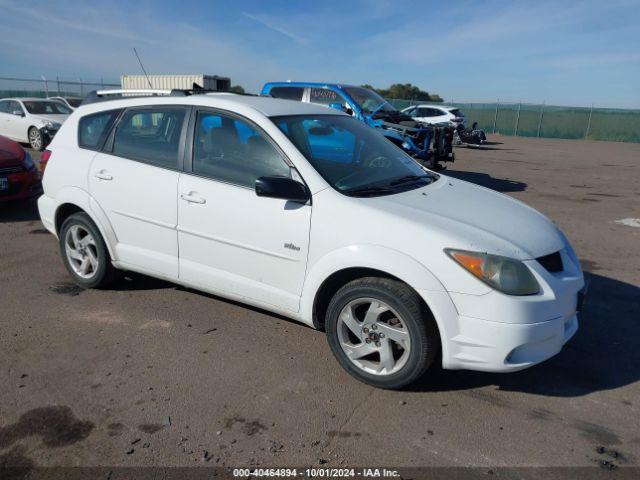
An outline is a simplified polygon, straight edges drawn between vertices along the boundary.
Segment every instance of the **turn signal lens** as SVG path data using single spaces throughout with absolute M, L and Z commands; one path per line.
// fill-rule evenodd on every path
M 445 249 L 445 253 L 466 270 L 491 287 L 509 295 L 533 295 L 539 293 L 540 286 L 527 266 L 521 261 L 502 256 L 484 253 L 450 249 Z

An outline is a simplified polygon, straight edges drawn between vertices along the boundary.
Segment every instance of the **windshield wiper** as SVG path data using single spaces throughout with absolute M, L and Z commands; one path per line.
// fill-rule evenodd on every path
M 395 189 L 387 186 L 378 186 L 368 185 L 370 186 L 365 186 L 350 188 L 343 192 L 349 195 L 364 195 L 377 194 L 392 193 L 396 191 Z
M 431 177 L 427 175 L 418 175 L 412 174 L 397 178 L 390 182 L 389 183 L 390 186 L 395 186 L 400 185 L 406 183 L 414 182 L 419 180 L 423 180 L 427 181 L 431 180 Z

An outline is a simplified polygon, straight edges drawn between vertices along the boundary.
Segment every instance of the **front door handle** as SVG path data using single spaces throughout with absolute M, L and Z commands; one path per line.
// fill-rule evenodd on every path
M 95 173 L 95 177 L 102 180 L 113 180 L 113 176 L 109 174 L 104 170 L 101 170 Z
M 196 192 L 190 192 L 187 194 L 181 194 L 181 199 L 190 203 L 203 204 L 207 203 L 205 198 L 199 196 Z

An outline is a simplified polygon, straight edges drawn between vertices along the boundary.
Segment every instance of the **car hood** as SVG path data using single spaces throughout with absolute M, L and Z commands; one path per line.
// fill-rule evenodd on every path
M 537 211 L 521 202 L 500 193 L 463 181 L 442 175 L 439 180 L 428 186 L 398 194 L 369 199 L 376 207 L 396 217 L 400 216 L 418 227 L 427 228 L 435 245 L 429 245 L 446 248 L 455 248 L 486 252 L 524 260 L 536 258 L 561 250 L 564 245 L 560 232 L 550 220 Z
M 70 116 L 66 114 L 38 114 L 36 115 L 32 115 L 32 118 L 38 119 L 39 120 L 48 121 L 61 124 Z

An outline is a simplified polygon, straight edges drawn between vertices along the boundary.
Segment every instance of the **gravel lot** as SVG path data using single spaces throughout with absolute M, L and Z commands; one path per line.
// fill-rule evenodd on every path
M 229 466 L 344 466 L 594 466 L 605 460 L 620 466 L 639 464 L 640 455 L 640 229 L 616 223 L 617 219 L 640 217 L 640 144 L 495 137 L 486 150 L 459 148 L 449 174 L 500 191 L 526 202 L 555 220 L 572 241 L 592 281 L 579 332 L 558 356 L 539 366 L 512 375 L 433 371 L 406 392 L 377 391 L 350 378 L 334 360 L 322 333 L 271 314 L 142 276 L 131 276 L 106 291 L 81 291 L 71 284 L 60 259 L 56 239 L 42 230 L 34 203 L 0 205 L 0 460 L 40 466 L 224 465 Z

